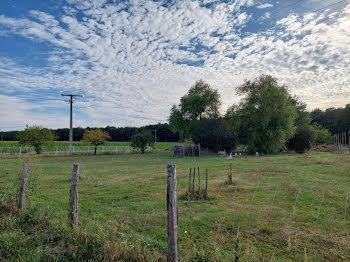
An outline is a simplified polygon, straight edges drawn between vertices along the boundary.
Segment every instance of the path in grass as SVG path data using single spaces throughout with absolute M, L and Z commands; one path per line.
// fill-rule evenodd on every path
M 80 207 L 80 226 L 92 231 L 105 230 L 112 226 L 120 226 L 119 238 L 123 240 L 138 243 L 151 251 L 166 255 L 166 165 L 172 163 L 177 165 L 179 195 L 184 195 L 188 187 L 188 175 L 190 167 L 200 167 L 203 187 L 205 168 L 209 169 L 209 201 L 179 201 L 179 245 L 181 257 L 188 261 L 192 260 L 197 261 L 208 257 L 214 261 L 232 261 L 238 257 L 243 261 L 280 260 L 287 261 L 305 260 L 350 260 L 350 222 L 350 213 L 344 219 L 346 195 L 350 188 L 350 156 L 323 153 L 315 153 L 309 158 L 297 155 L 281 155 L 261 157 L 245 157 L 229 160 L 215 156 L 203 156 L 196 158 L 173 159 L 169 151 L 144 154 L 84 156 L 32 157 L 33 169 L 35 176 L 34 190 L 30 195 L 33 203 L 50 210 L 52 223 L 67 223 L 67 212 L 72 164 L 80 162 L 81 178 L 79 187 Z M 0 162 L 0 186 L 3 192 L 13 191 L 20 172 L 20 158 L 2 158 Z M 234 185 L 224 185 L 227 178 L 227 168 L 231 162 L 233 166 L 233 177 Z

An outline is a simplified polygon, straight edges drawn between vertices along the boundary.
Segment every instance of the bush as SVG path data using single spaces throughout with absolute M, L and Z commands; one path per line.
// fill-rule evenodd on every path
M 331 133 L 328 129 L 324 128 L 321 126 L 317 124 L 315 124 L 314 123 L 313 128 L 315 132 L 315 143 L 318 144 L 329 144 L 333 143 L 333 138 Z
M 314 142 L 315 140 L 315 133 L 314 128 L 310 125 L 304 125 L 306 126 L 299 127 L 296 132 L 296 133 L 293 138 L 292 138 L 288 141 L 287 146 L 289 150 L 293 150 L 298 153 L 303 153 L 309 150 Z

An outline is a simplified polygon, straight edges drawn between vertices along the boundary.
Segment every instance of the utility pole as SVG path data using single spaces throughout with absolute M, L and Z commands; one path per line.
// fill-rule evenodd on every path
M 149 130 L 152 132 L 156 132 L 154 133 L 155 143 L 157 140 L 157 135 L 156 137 L 157 130 Z
M 84 97 L 81 95 L 65 94 L 61 94 L 61 96 L 67 96 L 71 98 L 67 101 L 70 105 L 70 123 L 69 140 L 69 153 L 72 154 L 73 152 L 73 98 L 76 97 Z

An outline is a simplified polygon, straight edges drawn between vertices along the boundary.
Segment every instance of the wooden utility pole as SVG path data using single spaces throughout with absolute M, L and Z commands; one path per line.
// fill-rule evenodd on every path
M 70 97 L 68 101 L 67 101 L 70 105 L 70 123 L 69 140 L 69 153 L 72 154 L 73 152 L 73 98 L 76 97 L 84 97 L 81 95 L 65 94 L 61 94 L 61 96 L 66 96 Z
M 70 220 L 71 224 L 73 227 L 77 227 L 78 225 L 78 190 L 79 170 L 79 164 L 75 163 L 74 162 L 73 167 L 71 181 L 70 200 Z
M 28 180 L 28 162 L 23 162 L 23 168 L 22 175 L 21 186 L 19 200 L 18 204 L 18 208 L 22 210 L 25 208 L 26 195 Z
M 177 186 L 176 169 L 176 165 L 168 165 L 167 168 L 167 223 L 168 239 L 168 243 L 167 262 L 175 262 L 179 261 L 178 254 L 178 218 L 177 195 Z

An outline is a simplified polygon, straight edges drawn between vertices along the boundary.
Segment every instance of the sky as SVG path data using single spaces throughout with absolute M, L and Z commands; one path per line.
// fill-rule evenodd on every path
M 256 0 L 148 1 L 139 0 L 125 1 L 99 0 L 0 0 L 0 131 L 24 129 L 26 125 L 38 125 L 51 128 L 69 127 L 69 106 L 61 95 L 66 92 L 85 96 L 74 101 L 74 126 L 87 127 L 120 126 L 139 126 L 167 121 L 170 110 L 197 80 L 203 80 L 219 91 L 222 100 L 221 113 L 230 106 L 239 103 L 240 98 L 234 90 L 247 79 L 252 80 L 265 73 L 276 77 L 279 83 L 286 85 L 291 93 L 307 104 L 308 109 L 335 107 L 343 107 L 350 102 L 350 0 L 296 0 L 272 1 Z

